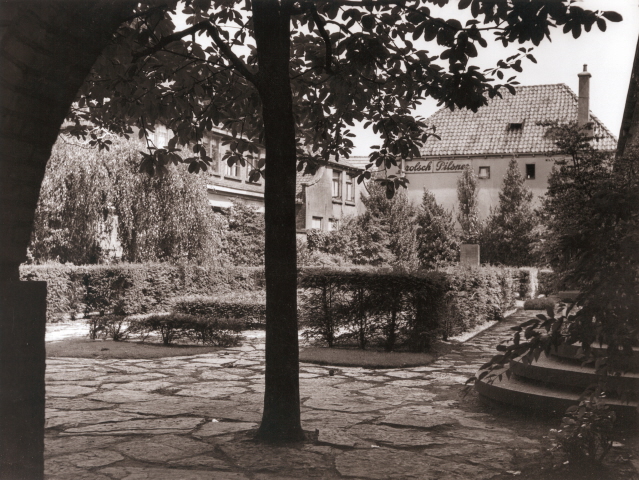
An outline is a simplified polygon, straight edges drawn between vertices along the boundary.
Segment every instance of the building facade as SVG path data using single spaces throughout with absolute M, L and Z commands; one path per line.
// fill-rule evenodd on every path
M 516 87 L 516 94 L 502 93 L 503 97 L 495 97 L 475 112 L 465 109 L 452 111 L 442 108 L 427 120 L 428 124 L 436 127 L 436 132 L 441 138 L 430 137 L 421 150 L 421 156 L 405 162 L 402 169 L 409 181 L 408 196 L 416 204 L 420 204 L 424 189 L 431 191 L 439 203 L 449 210 L 457 210 L 457 181 L 465 166 L 470 166 L 479 178 L 479 189 L 478 200 L 481 218 L 485 218 L 498 203 L 498 196 L 510 159 L 515 158 L 528 187 L 533 192 L 535 205 L 539 205 L 540 199 L 546 192 L 548 177 L 556 160 L 561 159 L 553 140 L 547 134 L 547 122 L 567 123 L 575 120 L 582 124 L 592 121 L 595 135 L 594 146 L 599 149 L 613 152 L 617 146 L 615 137 L 589 110 L 589 73 L 585 71 L 579 74 L 580 94 L 578 98 L 565 84 L 559 84 Z
M 327 166 L 320 167 L 314 175 L 307 175 L 298 171 L 296 185 L 296 225 L 298 235 L 305 235 L 307 230 L 314 229 L 329 231 L 337 228 L 343 217 L 354 215 L 361 212 L 360 189 L 365 188 L 357 184 L 356 177 L 362 170 L 355 167 L 345 160 L 338 162 L 330 161 Z M 206 175 L 207 183 L 207 192 L 210 205 L 215 210 L 230 208 L 234 202 L 242 202 L 264 213 L 264 179 L 254 182 L 249 181 L 250 165 L 242 166 L 238 163 L 230 167 L 223 159 L 228 147 L 223 140 L 232 138 L 221 129 L 213 129 L 204 140 L 203 144 L 212 160 L 210 168 L 201 175 Z M 154 133 L 153 142 L 159 147 L 167 145 L 171 133 L 164 126 L 158 126 Z M 263 149 L 259 155 L 264 155 Z

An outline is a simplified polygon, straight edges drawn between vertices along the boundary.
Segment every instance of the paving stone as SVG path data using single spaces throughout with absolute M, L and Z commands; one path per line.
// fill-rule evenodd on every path
M 47 385 L 45 393 L 47 397 L 75 397 L 88 394 L 94 392 L 96 388 L 74 385 Z
M 105 375 L 101 372 L 97 372 L 88 370 L 75 370 L 75 371 L 64 369 L 65 370 L 60 370 L 54 373 L 50 373 L 48 368 L 44 379 L 48 382 L 53 381 L 64 381 L 73 382 L 83 380 L 92 380 L 100 376 Z
M 243 473 L 217 471 L 214 473 L 204 470 L 192 470 L 169 468 L 124 467 L 109 467 L 99 470 L 99 472 L 117 480 L 213 480 L 249 480 Z
M 91 450 L 79 452 L 55 458 L 57 462 L 66 462 L 80 468 L 87 467 L 97 467 L 109 465 L 124 459 L 122 455 L 114 451 L 101 449 L 99 450 Z
M 131 382 L 126 384 L 126 390 L 133 390 L 141 392 L 153 392 L 154 390 L 172 388 L 177 388 L 173 382 L 165 381 L 150 380 L 148 381 L 139 381 Z M 123 384 L 113 383 L 104 383 L 101 388 L 110 390 L 115 389 L 121 388 Z
M 346 428 L 355 424 L 372 420 L 376 416 L 373 414 L 351 413 L 337 412 L 334 411 L 328 412 L 324 410 L 302 410 L 301 417 L 303 428 L 312 430 L 323 427 L 339 427 Z
M 241 380 L 244 378 L 240 375 L 231 373 L 221 370 L 223 369 L 215 369 L 213 370 L 207 370 L 200 373 L 200 378 L 206 380 L 226 381 L 233 380 Z
M 195 418 L 177 417 L 179 418 L 172 418 L 145 420 L 134 420 L 94 425 L 67 429 L 60 435 L 86 434 L 104 435 L 156 434 L 185 433 L 189 432 L 200 424 L 203 419 Z
M 340 474 L 347 477 L 358 477 L 383 480 L 390 479 L 431 479 L 445 480 L 478 478 L 485 479 L 495 475 L 494 471 L 485 470 L 480 467 L 449 462 L 412 451 L 393 450 L 379 448 L 367 450 L 356 450 L 338 454 L 335 461 L 335 466 Z
M 118 411 L 155 415 L 183 415 L 187 414 L 196 415 L 204 417 L 216 417 L 221 416 L 221 412 L 237 408 L 237 404 L 231 401 L 216 399 L 206 400 L 198 397 L 192 398 L 187 398 L 179 396 L 161 396 L 158 400 L 151 402 L 132 403 L 122 404 L 118 406 Z
M 107 391 L 101 391 L 94 393 L 86 398 L 105 402 L 118 403 L 146 402 L 157 401 L 163 397 L 160 395 L 142 391 L 120 388 L 116 389 Z
M 52 428 L 62 426 L 75 426 L 85 424 L 95 424 L 107 422 L 118 422 L 141 417 L 138 415 L 124 414 L 119 412 L 108 410 L 98 410 L 96 411 L 46 411 L 45 428 Z
M 446 440 L 444 437 L 437 437 L 440 441 L 440 446 L 430 447 L 423 452 L 428 455 L 451 460 L 460 460 L 475 465 L 482 465 L 489 468 L 497 468 L 503 470 L 509 470 L 512 465 L 513 454 L 505 449 L 500 445 L 481 443 L 471 443 L 459 444 L 457 443 L 442 445 Z
M 89 436 L 59 437 L 53 438 L 49 436 L 45 435 L 45 458 L 52 457 L 79 451 L 90 450 L 99 447 L 103 447 L 121 441 L 123 437 L 111 436 L 103 436 L 95 437 Z
M 393 426 L 404 426 L 417 427 L 426 429 L 430 429 L 436 427 L 447 427 L 459 424 L 458 420 L 452 416 L 441 414 L 417 415 L 412 415 L 401 412 L 402 413 L 393 413 L 383 418 L 380 423 Z
M 85 469 L 77 467 L 70 462 L 54 459 L 50 459 L 45 462 L 45 478 L 48 480 L 111 480 L 110 477 Z
M 231 466 L 226 461 L 210 455 L 199 455 L 195 456 L 169 461 L 167 465 L 180 467 L 180 466 L 192 468 L 203 468 L 217 470 L 225 470 L 223 471 L 231 470 Z M 217 478 L 217 476 L 215 475 L 210 478 Z
M 401 369 L 391 371 L 386 371 L 385 374 L 389 376 L 403 379 L 407 379 L 417 377 L 423 377 L 425 374 L 415 371 Z
M 196 442 L 186 438 L 173 437 L 173 441 L 166 439 L 163 441 L 162 437 L 153 437 L 147 440 L 138 440 L 117 444 L 113 448 L 130 458 L 147 462 L 162 462 L 187 457 L 213 449 L 213 446 L 200 442 Z
M 102 375 L 99 379 L 105 384 L 112 384 L 127 383 L 131 385 L 134 385 L 147 380 L 151 380 L 163 378 L 167 378 L 165 374 L 157 373 L 147 373 L 131 375 L 126 374 L 122 374 L 119 372 L 115 375 Z
M 178 392 L 177 394 L 181 396 L 191 396 L 209 398 L 216 398 L 225 397 L 234 394 L 238 394 L 246 391 L 246 389 L 241 383 L 235 382 L 202 382 L 187 386 Z
M 330 395 L 322 397 L 312 397 L 303 402 L 304 406 L 318 409 L 331 410 L 346 412 L 368 412 L 377 410 L 389 406 L 385 402 L 378 401 L 371 397 L 336 395 Z
M 389 384 L 359 391 L 361 394 L 373 396 L 378 399 L 383 399 L 387 404 L 396 405 L 408 402 L 427 402 L 434 398 L 435 395 L 427 389 L 400 387 Z
M 332 462 L 323 455 L 299 448 L 282 446 L 265 445 L 253 442 L 229 442 L 217 446 L 221 451 L 235 462 L 240 468 L 256 472 L 284 472 L 292 477 L 305 478 L 315 476 L 321 476 L 332 469 Z
M 419 447 L 435 445 L 440 445 L 446 442 L 436 438 L 429 432 L 411 429 L 401 428 L 395 428 L 383 425 L 365 424 L 360 424 L 352 427 L 347 430 L 348 433 L 359 438 L 375 444 L 383 444 L 401 448 L 410 447 Z
M 51 398 L 46 401 L 46 409 L 73 410 L 99 410 L 112 408 L 115 404 L 91 400 L 84 398 Z
M 317 441 L 321 443 L 327 444 L 338 447 L 349 447 L 353 448 L 359 444 L 364 444 L 362 440 L 345 432 L 343 429 L 337 428 L 318 428 L 319 431 Z
M 226 434 L 228 433 L 249 430 L 257 428 L 258 424 L 257 423 L 239 422 L 218 422 L 220 421 L 212 422 L 212 421 L 204 424 L 197 431 L 192 434 L 196 437 L 207 437 Z

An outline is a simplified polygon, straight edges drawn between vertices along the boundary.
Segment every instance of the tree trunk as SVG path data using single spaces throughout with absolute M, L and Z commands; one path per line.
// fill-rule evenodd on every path
M 252 4 L 259 70 L 258 79 L 258 89 L 262 103 L 265 132 L 266 165 L 265 172 L 265 268 L 266 290 L 266 359 L 264 412 L 258 436 L 261 440 L 273 442 L 286 441 L 297 441 L 304 438 L 300 420 L 298 331 L 297 326 L 297 284 L 295 206 L 296 162 L 295 130 L 292 95 L 289 76 L 290 38 L 290 14 L 287 2 L 282 2 L 281 8 L 278 0 L 254 0 Z
M 3 293 L 0 297 L 0 414 L 0 477 L 4 479 L 37 479 L 43 476 L 42 448 L 44 421 L 44 333 L 46 288 L 19 283 L 19 265 L 25 260 L 41 184 L 52 147 L 58 135 L 60 127 L 78 90 L 96 59 L 126 15 L 130 14 L 136 2 L 123 2 L 86 0 L 73 2 L 50 0 L 46 2 L 38 1 L 4 2 L 0 7 L 0 281 Z M 33 352 L 29 362 L 22 362 L 25 352 Z

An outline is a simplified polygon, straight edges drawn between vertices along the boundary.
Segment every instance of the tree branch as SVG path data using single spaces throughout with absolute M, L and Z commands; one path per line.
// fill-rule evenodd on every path
M 205 22 L 208 24 L 204 27 L 210 35 L 217 46 L 222 53 L 233 65 L 240 74 L 247 80 L 257 86 L 258 84 L 258 80 L 255 74 L 249 70 L 246 64 L 234 53 L 230 47 L 220 36 L 215 26 L 209 22 Z
M 205 30 L 207 25 L 210 25 L 210 21 L 206 20 L 198 23 L 182 31 L 173 33 L 173 34 L 161 38 L 158 43 L 151 47 L 132 55 L 133 60 L 135 61 L 142 57 L 156 53 L 171 43 L 180 40 L 186 36 L 191 35 L 201 30 Z
M 325 63 L 324 67 L 325 71 L 329 74 L 334 74 L 335 72 L 332 67 L 332 47 L 329 35 L 325 28 L 325 22 L 316 9 L 315 5 L 312 5 L 311 9 L 311 13 L 314 20 L 318 28 L 320 34 L 324 42 L 325 46 Z

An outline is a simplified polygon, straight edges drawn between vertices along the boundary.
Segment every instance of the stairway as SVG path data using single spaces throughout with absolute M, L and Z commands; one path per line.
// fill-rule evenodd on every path
M 578 357 L 580 350 L 574 346 L 565 345 L 554 351 L 549 356 L 541 355 L 538 361 L 527 365 L 519 360 L 512 365 L 510 378 L 503 374 L 501 381 L 497 378 L 491 383 L 483 379 L 475 382 L 475 389 L 482 397 L 518 407 L 535 410 L 547 415 L 562 415 L 568 407 L 579 403 L 579 397 L 588 386 L 597 383 L 598 378 L 592 366 L 584 366 Z M 620 376 L 609 377 L 607 381 L 607 391 L 606 402 L 619 416 L 632 421 L 639 419 L 639 349 L 635 349 L 630 371 Z M 630 400 L 621 399 L 616 392 L 626 391 Z M 592 346 L 597 350 L 603 347 Z

